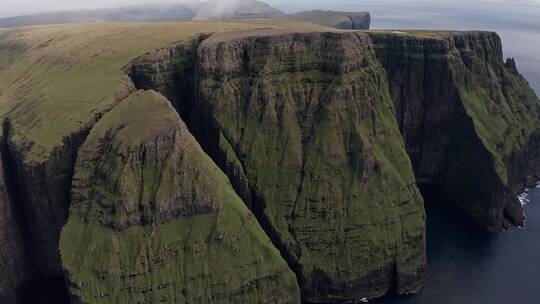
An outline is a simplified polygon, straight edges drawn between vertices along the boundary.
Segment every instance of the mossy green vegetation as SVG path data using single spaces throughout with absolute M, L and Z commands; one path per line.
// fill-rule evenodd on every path
M 333 27 L 341 29 L 370 29 L 371 18 L 369 12 L 348 12 L 332 11 L 314 10 L 312 11 L 307 11 L 291 14 L 283 17 L 290 20 L 299 20 L 324 25 L 329 27 Z
M 190 22 L 153 24 L 135 23 L 101 23 L 45 26 L 8 30 L 0 33 L 0 58 L 13 58 L 15 52 L 19 55 L 15 62 L 7 68 L 0 69 L 0 116 L 11 116 L 17 144 L 30 146 L 25 160 L 29 162 L 46 160 L 55 147 L 63 144 L 63 139 L 75 132 L 94 123 L 97 116 L 114 106 L 126 85 L 122 69 L 135 57 L 181 40 L 188 40 L 200 34 L 230 30 L 252 29 L 260 27 L 275 28 L 324 29 L 320 26 L 289 21 L 254 21 L 250 22 Z M 52 119 L 57 123 L 51 124 Z
M 295 303 L 300 301 L 296 278 L 251 213 L 233 190 L 227 178 L 202 150 L 168 101 L 156 92 L 140 91 L 133 94 L 104 116 L 96 125 L 80 150 L 75 172 L 69 221 L 63 230 L 60 248 L 73 295 L 84 303 Z
M 394 109 L 384 71 L 378 62 L 367 35 L 358 33 L 289 33 L 270 31 L 255 31 L 239 35 L 214 35 L 199 46 L 199 112 L 207 111 L 212 125 L 217 125 L 219 136 L 226 144 L 218 146 L 232 163 L 240 163 L 239 168 L 228 173 L 244 172 L 253 194 L 252 207 L 274 237 L 299 277 L 304 300 L 310 302 L 343 301 L 357 298 L 381 296 L 394 288 L 401 293 L 417 291 L 422 284 L 425 264 L 425 218 L 422 199 L 415 185 L 415 180 L 394 115 Z
M 195 22 L 154 24 L 134 23 L 102 23 L 43 26 L 5 30 L 0 33 L 0 118 L 9 125 L 7 149 L 13 160 L 14 185 L 22 195 L 16 204 L 25 209 L 25 216 L 31 233 L 34 252 L 33 258 L 39 273 L 57 276 L 63 274 L 57 247 L 61 229 L 67 220 L 71 179 L 78 148 L 83 142 L 90 129 L 103 115 L 134 90 L 132 83 L 125 75 L 124 68 L 135 58 L 144 54 L 180 41 L 188 41 L 202 33 L 259 28 L 287 28 L 296 27 L 310 29 L 323 28 L 316 25 L 296 22 L 258 21 L 247 22 Z
M 420 31 L 388 32 L 379 31 L 368 33 L 374 41 L 377 54 L 388 74 L 402 133 L 407 140 L 407 149 L 411 155 L 417 176 L 443 189 L 447 197 L 477 224 L 488 230 L 495 232 L 500 231 L 510 223 L 519 225 L 523 223 L 523 211 L 515 196 L 522 191 L 527 179 L 529 158 L 533 155 L 528 146 L 534 146 L 539 127 L 540 102 L 524 78 L 518 73 L 513 60 L 503 62 L 501 41 L 497 34 L 489 32 L 456 32 L 448 31 L 430 32 Z
M 438 184 L 452 201 L 480 226 L 499 232 L 510 221 L 519 225 L 523 213 L 513 195 L 522 186 L 533 139 L 538 137 L 539 102 L 511 61 L 504 63 L 499 39 L 494 33 L 437 31 L 359 32 L 333 30 L 311 24 L 280 21 L 248 21 L 244 22 L 197 22 L 156 24 L 110 23 L 48 26 L 0 31 L 0 112 L 4 125 L 2 158 L 13 175 L 9 182 L 25 217 L 32 240 L 31 262 L 40 274 L 67 275 L 74 299 L 92 303 L 172 302 L 181 303 L 289 303 L 308 302 L 346 301 L 366 297 L 377 297 L 393 290 L 399 293 L 417 292 L 425 282 L 425 212 L 415 179 Z M 137 81 L 127 77 L 134 65 L 140 66 L 145 89 L 154 88 L 170 100 L 153 91 L 136 91 Z M 181 113 L 198 140 L 191 135 L 175 110 Z M 58 242 L 62 226 L 61 259 Z M 204 153 L 197 141 L 204 145 L 211 158 Z

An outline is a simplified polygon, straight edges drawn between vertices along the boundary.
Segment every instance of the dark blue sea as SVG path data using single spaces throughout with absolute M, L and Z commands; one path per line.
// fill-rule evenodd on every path
M 463 220 L 462 216 L 451 209 L 443 207 L 444 199 L 435 192 L 425 194 L 427 206 L 428 272 L 431 283 L 418 295 L 408 297 L 400 296 L 390 296 L 383 299 L 370 302 L 378 304 L 468 304 L 540 304 L 540 187 L 527 190 L 521 199 L 525 206 L 527 221 L 525 227 L 511 229 L 499 235 L 488 234 Z

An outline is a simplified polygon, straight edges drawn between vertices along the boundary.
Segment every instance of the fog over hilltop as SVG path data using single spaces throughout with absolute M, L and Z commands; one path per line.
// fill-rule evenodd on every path
M 147 6 L 169 6 L 175 4 L 183 4 L 187 6 L 193 6 L 200 5 L 201 2 L 211 2 L 207 0 L 158 0 L 154 1 L 146 0 L 95 0 L 91 1 L 73 0 L 4 0 L 2 4 L 2 9 L 0 12 L 0 18 L 15 16 L 65 11 L 81 10 L 112 9 L 122 7 Z M 211 0 L 216 11 L 229 9 L 232 7 L 236 7 L 241 4 L 244 0 Z M 278 0 L 277 2 L 282 2 Z M 267 2 L 272 3 L 272 1 Z
M 196 0 L 157 0 L 153 1 L 147 0 L 95 0 L 91 1 L 79 0 L 3 0 L 0 12 L 0 18 L 12 16 L 70 10 L 96 9 L 105 8 L 111 8 L 152 4 L 162 4 L 167 5 L 175 3 L 188 3 L 199 2 Z M 336 1 L 330 0 L 299 0 L 295 1 L 281 0 L 269 0 L 265 2 L 287 12 L 294 12 L 302 10 L 321 8 L 322 9 L 333 9 L 342 10 L 352 6 L 370 6 L 379 4 L 388 5 L 393 5 L 428 6 L 433 4 L 433 1 L 422 0 L 404 1 L 393 0 L 389 1 L 380 1 L 368 0 L 360 2 L 359 1 L 343 0 Z M 449 0 L 436 1 L 436 4 L 447 4 L 457 6 L 486 5 L 486 7 L 492 4 L 511 4 L 517 6 L 532 6 L 538 8 L 540 4 L 540 0 L 481 0 L 471 1 L 457 0 L 453 1 Z M 219 0 L 220 4 L 216 7 L 233 6 L 240 0 Z
M 370 29 L 370 16 L 368 12 L 322 11 L 323 10 L 304 11 L 299 14 L 286 14 L 281 10 L 261 1 L 251 0 L 184 0 L 183 2 L 134 5 L 112 8 L 77 10 L 64 10 L 52 12 L 0 18 L 0 28 L 8 28 L 37 25 L 56 24 L 82 23 L 103 21 L 110 22 L 120 21 L 139 22 L 197 21 L 220 20 L 272 19 L 284 19 L 304 21 L 342 29 Z

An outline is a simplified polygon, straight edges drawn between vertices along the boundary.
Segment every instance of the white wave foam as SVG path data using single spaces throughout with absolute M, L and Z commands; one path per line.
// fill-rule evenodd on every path
M 525 192 L 517 196 L 522 206 L 524 206 L 528 203 L 530 202 L 530 197 L 528 191 L 528 189 L 526 189 Z
M 526 188 L 524 192 L 521 194 L 517 196 L 517 197 L 522 205 L 523 206 L 530 202 L 530 193 L 529 195 L 530 189 L 528 188 Z M 540 181 L 538 182 L 537 182 L 535 187 L 533 188 L 540 188 Z

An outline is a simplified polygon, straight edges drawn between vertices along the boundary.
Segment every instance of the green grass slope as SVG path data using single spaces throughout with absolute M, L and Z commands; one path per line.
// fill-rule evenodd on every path
M 46 160 L 54 149 L 61 144 L 64 138 L 94 122 L 99 114 L 111 108 L 121 95 L 125 95 L 126 80 L 123 76 L 122 68 L 134 58 L 147 52 L 170 45 L 174 42 L 190 39 L 198 34 L 231 30 L 261 28 L 278 28 L 321 29 L 321 26 L 294 22 L 261 21 L 257 22 L 195 22 L 152 24 L 122 23 L 105 23 L 47 26 L 9 30 L 1 32 L 0 41 L 0 57 L 8 66 L 0 69 L 0 115 L 10 118 L 15 134 L 13 140 L 17 144 L 29 146 L 25 160 L 29 162 Z
M 188 40 L 201 33 L 268 27 L 284 28 L 297 27 L 309 29 L 320 28 L 314 25 L 291 22 L 190 22 L 184 23 L 145 24 L 141 23 L 105 23 L 47 26 L 9 30 L 0 32 L 0 117 L 6 124 L 7 152 L 12 160 L 12 183 L 21 194 L 16 203 L 22 207 L 33 239 L 34 259 L 40 273 L 58 275 L 62 272 L 58 251 L 58 243 L 61 227 L 65 224 L 69 202 L 69 190 L 77 150 L 92 127 L 104 113 L 108 111 L 134 90 L 130 80 L 124 75 L 123 68 L 135 57 L 179 41 Z
M 341 29 L 357 29 L 366 30 L 370 28 L 371 18 L 369 12 L 348 12 L 332 11 L 314 10 L 312 11 L 307 11 L 286 15 L 284 19 L 303 21 Z
M 415 178 L 397 126 L 385 74 L 376 57 L 369 37 L 363 33 L 347 32 L 314 33 L 263 30 L 259 31 L 217 34 L 202 42 L 198 49 L 198 101 L 194 121 L 203 132 L 215 125 L 216 133 L 210 142 L 219 144 L 218 150 L 227 157 L 228 173 L 234 177 L 240 171 L 250 186 L 253 209 L 298 274 L 304 300 L 313 303 L 352 300 L 356 298 L 381 296 L 393 289 L 400 293 L 416 292 L 422 284 L 425 262 L 425 218 L 422 199 L 415 185 Z
M 67 273 L 73 295 L 85 303 L 299 303 L 299 292 L 295 276 L 260 227 L 257 221 L 234 191 L 225 175 L 202 150 L 168 100 L 153 91 L 141 91 L 133 94 L 108 113 L 98 122 L 81 148 L 75 171 L 69 220 L 63 230 L 61 244 L 62 260 Z

